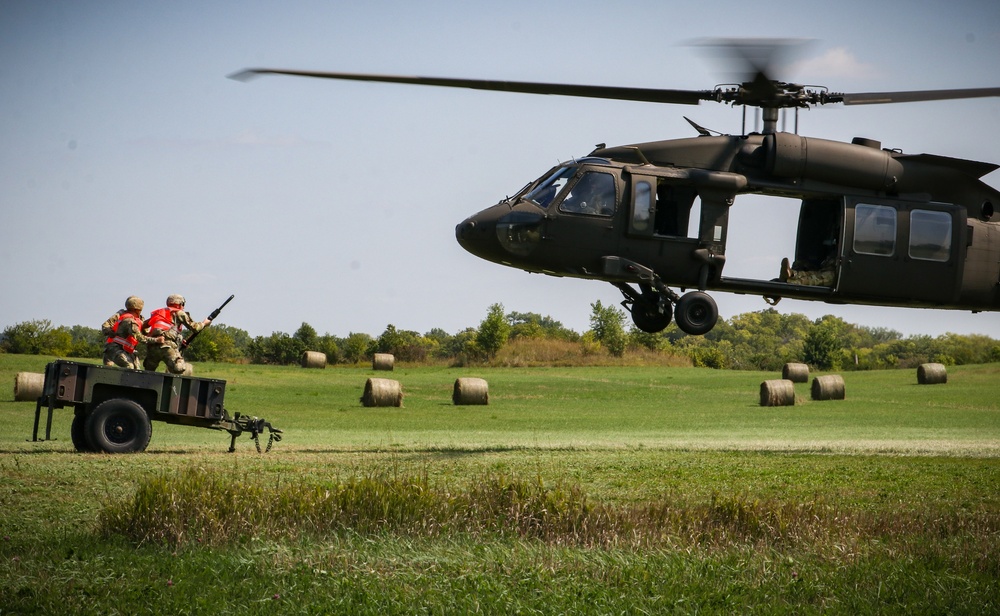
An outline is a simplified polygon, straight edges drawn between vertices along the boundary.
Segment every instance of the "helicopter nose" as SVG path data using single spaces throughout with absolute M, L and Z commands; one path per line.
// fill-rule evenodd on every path
M 496 222 L 499 217 L 495 211 L 498 206 L 494 206 L 469 217 L 456 226 L 456 239 L 463 248 L 472 254 L 491 261 L 495 261 L 502 256 L 503 251 L 496 237 Z M 504 211 L 509 212 L 509 207 L 503 206 Z
M 462 247 L 471 253 L 484 259 L 500 263 L 510 263 L 513 257 L 525 257 L 533 251 L 541 236 L 540 227 L 543 215 L 539 212 L 522 210 L 520 206 L 512 209 L 508 204 L 502 203 L 486 209 L 466 219 L 456 227 L 456 238 Z

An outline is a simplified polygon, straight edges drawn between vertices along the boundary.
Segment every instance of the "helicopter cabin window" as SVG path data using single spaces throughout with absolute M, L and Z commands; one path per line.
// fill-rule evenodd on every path
M 894 208 L 888 206 L 867 204 L 856 204 L 855 211 L 854 247 L 855 253 L 882 256 L 892 256 L 895 252 L 896 224 L 896 212 Z
M 591 171 L 586 173 L 571 187 L 559 206 L 561 212 L 608 216 L 614 213 L 616 201 L 615 179 L 613 175 L 601 172 Z
M 910 212 L 910 225 L 909 256 L 914 259 L 944 262 L 949 260 L 951 251 L 952 223 L 950 213 L 916 209 Z

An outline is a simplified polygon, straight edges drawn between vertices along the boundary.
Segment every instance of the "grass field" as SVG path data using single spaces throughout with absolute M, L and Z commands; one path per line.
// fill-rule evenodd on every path
M 264 456 L 244 437 L 230 455 L 226 433 L 155 423 L 148 451 L 127 457 L 76 453 L 69 441 L 70 409 L 56 411 L 52 442 L 29 442 L 35 405 L 11 400 L 15 372 L 40 371 L 51 358 L 0 355 L 0 442 L 0 613 L 1000 613 L 1000 365 L 950 367 L 946 385 L 918 386 L 915 371 L 845 373 L 846 401 L 811 401 L 808 384 L 798 384 L 796 407 L 758 407 L 759 383 L 778 375 L 688 368 L 623 367 L 466 369 L 397 366 L 390 375 L 404 386 L 404 408 L 368 409 L 358 403 L 366 379 L 376 374 L 365 367 L 314 369 L 201 363 L 196 374 L 227 380 L 227 409 L 268 418 L 286 437 Z M 490 406 L 453 407 L 452 384 L 465 375 L 489 381 Z

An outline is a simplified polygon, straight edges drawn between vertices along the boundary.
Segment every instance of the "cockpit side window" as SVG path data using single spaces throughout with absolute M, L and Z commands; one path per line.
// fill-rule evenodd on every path
M 568 191 L 559 206 L 561 212 L 609 216 L 614 213 L 617 200 L 616 196 L 615 179 L 612 174 L 594 171 L 589 171 L 584 174 Z

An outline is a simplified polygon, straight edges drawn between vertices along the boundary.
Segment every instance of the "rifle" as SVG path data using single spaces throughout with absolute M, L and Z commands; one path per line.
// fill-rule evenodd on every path
M 234 295 L 230 295 L 228 299 L 220 306 L 211 313 L 207 318 L 209 322 L 213 321 L 220 314 L 222 310 L 228 303 L 234 299 Z M 182 340 L 182 346 L 185 350 L 189 345 L 198 335 L 204 328 L 201 330 L 194 331 L 187 339 Z

